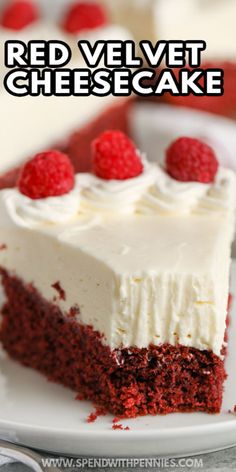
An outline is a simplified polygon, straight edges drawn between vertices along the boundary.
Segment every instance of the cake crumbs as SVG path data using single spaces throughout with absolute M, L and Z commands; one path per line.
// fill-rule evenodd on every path
M 86 420 L 87 423 L 92 423 L 96 421 L 98 417 L 98 415 L 94 412 L 93 412 L 89 414 Z
M 116 417 L 115 416 L 112 422 L 114 424 L 119 423 L 121 419 L 122 418 Z
M 236 416 L 236 405 L 234 405 L 233 409 L 228 409 L 228 413 L 233 415 Z
M 113 423 L 112 428 L 114 430 L 122 430 L 127 431 L 131 429 L 128 427 L 129 426 L 125 427 L 120 423 L 121 419 L 122 418 L 116 417 L 115 416 L 112 422 Z
M 104 408 L 98 407 L 97 407 L 94 412 L 91 412 L 88 416 L 86 420 L 87 423 L 92 423 L 96 421 L 100 416 L 105 416 L 106 414 L 106 410 Z
M 61 285 L 59 281 L 57 281 L 57 282 L 51 285 L 53 289 L 54 288 L 57 291 L 59 295 L 59 299 L 62 300 L 66 301 L 66 294 L 65 290 L 61 287 Z M 54 301 L 56 301 L 55 299 Z
M 84 398 L 83 394 L 78 393 L 75 398 L 75 400 L 82 401 L 84 400 Z
M 75 305 L 71 307 L 68 313 L 68 317 L 70 318 L 74 318 L 79 315 L 80 315 L 81 311 L 80 313 L 80 309 L 78 305 Z
M 115 423 L 114 425 L 113 423 L 112 429 L 115 430 L 120 430 L 127 431 L 131 429 L 128 427 L 129 426 L 125 427 L 121 424 Z

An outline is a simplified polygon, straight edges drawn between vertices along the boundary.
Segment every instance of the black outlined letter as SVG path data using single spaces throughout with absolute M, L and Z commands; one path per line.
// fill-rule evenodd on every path
M 93 85 L 91 90 L 93 95 L 98 96 L 106 96 L 110 94 L 111 93 L 110 72 L 110 71 L 104 68 L 103 69 L 99 69 L 94 72 L 92 76 L 93 81 L 94 85 Z
M 163 58 L 165 53 L 166 45 L 166 41 L 158 41 L 154 47 L 150 40 L 140 41 L 140 47 L 150 67 L 158 67 L 162 61 Z
M 46 41 L 37 41 L 33 40 L 28 42 L 28 65 L 31 67 L 36 67 L 34 68 L 40 67 L 44 67 L 46 66 L 48 61 L 46 57 L 47 56 L 46 45 Z
M 163 69 L 165 70 L 162 70 L 158 78 L 157 84 L 155 90 L 155 95 L 163 95 L 166 91 L 170 93 L 172 95 L 179 95 L 179 92 L 177 82 L 173 71 L 171 70 Z
M 133 88 L 134 93 L 135 93 L 140 96 L 148 96 L 153 95 L 153 89 L 151 85 L 147 85 L 147 87 L 143 82 L 146 80 L 151 81 L 155 76 L 155 71 L 148 69 L 142 69 L 141 71 L 137 71 L 133 74 L 133 78 L 132 82 Z
M 125 49 L 125 66 L 129 68 L 133 68 L 142 67 L 143 63 L 143 61 L 140 57 L 136 57 L 135 52 L 135 47 L 136 45 L 134 41 L 128 40 L 123 42 L 123 46 Z
M 80 51 L 88 67 L 97 67 L 101 60 L 103 54 L 105 42 L 103 41 L 96 41 L 93 47 L 90 42 L 87 40 L 81 40 L 77 43 Z
M 210 69 L 206 71 L 206 80 L 205 95 L 210 96 L 222 96 L 224 93 L 224 71 L 221 69 Z
M 27 86 L 22 84 L 17 84 L 18 80 L 23 80 L 27 79 L 28 73 L 28 71 L 23 69 L 19 69 L 11 71 L 5 76 L 4 81 L 4 86 L 8 93 L 9 93 L 14 96 L 22 97 L 28 95 L 28 88 Z
M 194 83 L 200 80 L 203 77 L 204 71 L 201 69 L 194 70 L 192 71 L 188 69 L 181 69 L 179 73 L 179 77 L 181 85 L 181 95 L 189 95 L 190 93 L 194 95 L 204 95 L 204 90 L 200 85 L 199 83 Z
M 168 41 L 167 51 L 166 54 L 167 58 L 166 59 L 166 63 L 167 67 L 172 67 L 170 68 L 179 67 L 184 67 L 186 63 L 185 58 L 185 46 L 184 41 Z
M 205 50 L 206 48 L 206 43 L 207 42 L 198 40 L 200 41 L 195 40 L 197 41 L 186 41 L 185 46 L 187 51 L 188 49 L 189 51 L 189 59 L 188 64 L 189 62 L 190 67 L 200 67 L 201 63 L 201 52 Z
M 74 89 L 74 95 L 77 96 L 88 96 L 91 94 L 90 89 L 90 78 L 91 72 L 89 69 L 83 68 L 85 69 L 75 69 L 74 72 L 74 76 L 73 80 L 74 84 L 73 83 Z
M 21 41 L 20 41 L 9 40 L 5 42 L 5 66 L 9 68 L 14 67 L 23 67 L 27 66 L 27 58 L 26 60 L 27 52 L 27 47 L 25 43 Z
M 113 81 L 112 95 L 117 96 L 127 96 L 131 95 L 131 86 L 130 79 L 131 71 L 128 69 L 117 69 L 112 71 Z
M 72 53 L 70 48 L 67 43 L 57 40 L 51 40 L 49 43 L 49 67 L 63 67 L 67 65 L 70 61 L 72 56 Z

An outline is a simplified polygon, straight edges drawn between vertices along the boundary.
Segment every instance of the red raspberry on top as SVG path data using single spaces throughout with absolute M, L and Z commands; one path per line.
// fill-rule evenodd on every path
M 186 137 L 182 137 L 174 141 L 167 150 L 166 155 L 166 168 L 168 173 L 175 179 L 181 181 L 194 181 L 204 183 L 209 183 L 214 181 L 219 165 L 213 149 L 211 147 L 197 139 Z
M 142 173 L 143 169 L 143 164 L 133 142 L 121 131 L 106 131 L 99 136 L 92 144 L 93 155 L 92 164 L 92 169 L 94 174 L 103 179 L 110 180 L 114 179 L 117 180 L 123 180 L 136 177 Z
M 74 186 L 74 170 L 68 156 L 56 150 L 43 152 L 38 154 L 24 165 L 21 171 L 18 181 L 18 187 L 21 193 L 32 199 L 38 199 L 56 196 L 60 196 L 65 194 L 72 190 Z
M 105 10 L 100 4 L 94 3 L 78 2 L 71 5 L 65 17 L 63 22 L 63 26 L 64 30 L 70 33 L 75 34 L 79 33 L 85 30 L 94 29 L 106 25 L 108 21 L 107 15 Z
M 21 30 L 30 24 L 38 19 L 39 15 L 38 9 L 37 9 L 36 5 L 29 0 L 18 0 L 10 2 L 6 7 L 3 12 L 2 16 L 1 21 L 2 26 L 9 29 L 19 31 L 17 30 Z

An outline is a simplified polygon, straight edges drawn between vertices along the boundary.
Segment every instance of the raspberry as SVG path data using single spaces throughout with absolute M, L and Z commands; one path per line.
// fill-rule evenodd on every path
M 211 147 L 197 139 L 186 137 L 181 137 L 172 143 L 167 150 L 166 157 L 166 168 L 168 173 L 175 179 L 181 181 L 195 181 L 203 183 L 209 183 L 214 181 L 219 165 L 214 152 Z
M 85 30 L 94 29 L 105 25 L 109 22 L 105 11 L 102 6 L 96 3 L 77 2 L 73 4 L 69 9 L 63 23 L 63 28 L 68 32 L 73 34 L 79 33 Z
M 21 193 L 32 199 L 38 199 L 56 196 L 60 196 L 65 194 L 72 190 L 74 186 L 74 171 L 71 163 L 67 155 L 55 150 L 51 150 L 38 154 L 24 165 L 21 171 L 18 181 L 18 187 Z
M 133 142 L 121 131 L 106 131 L 99 136 L 92 144 L 93 154 L 92 169 L 94 174 L 101 178 L 108 180 L 114 179 L 117 180 L 123 180 L 135 177 L 141 174 L 143 170 L 143 164 Z
M 10 3 L 5 9 L 2 16 L 1 23 L 3 27 L 17 31 L 22 29 L 38 19 L 39 15 L 36 5 L 29 0 L 17 0 Z

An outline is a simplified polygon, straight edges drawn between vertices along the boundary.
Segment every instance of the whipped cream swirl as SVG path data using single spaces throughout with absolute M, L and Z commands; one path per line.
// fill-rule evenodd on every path
M 161 167 L 156 167 L 156 178 L 155 182 L 142 197 L 142 198 L 138 204 L 138 210 L 142 213 L 159 213 L 163 214 L 170 213 L 188 213 L 191 209 L 197 205 L 199 201 L 206 193 L 208 186 L 197 182 L 180 182 L 170 177 Z
M 195 210 L 196 213 L 203 213 L 216 212 L 225 213 L 229 211 L 232 207 L 235 208 L 236 206 L 236 177 L 233 171 L 221 167 L 218 172 L 214 184 L 208 186 L 208 190 L 204 196 L 200 200 L 198 205 Z
M 177 214 L 199 213 L 216 211 L 217 212 L 226 212 L 229 208 L 232 202 L 234 206 L 236 202 L 236 192 L 232 192 L 232 180 L 236 185 L 236 179 L 235 175 L 231 170 L 220 168 L 218 172 L 214 183 L 206 184 L 195 182 L 181 182 L 174 179 L 165 172 L 161 167 L 157 166 L 156 173 L 156 182 L 143 194 L 142 198 L 138 204 L 138 210 L 142 213 Z
M 69 221 L 78 214 L 80 206 L 79 177 L 76 176 L 75 186 L 73 190 L 67 194 L 57 197 L 52 197 L 34 200 L 22 194 L 16 189 L 8 189 L 1 192 L 6 210 L 12 221 L 16 223 L 17 225 L 27 227 L 34 227 L 39 225 L 58 224 L 62 224 Z
M 76 231 L 86 229 L 92 225 L 100 224 L 103 218 L 112 217 L 123 214 L 147 214 L 174 215 L 204 213 L 203 214 L 232 212 L 236 205 L 236 177 L 233 171 L 223 168 L 219 169 L 214 184 L 204 184 L 196 182 L 179 182 L 172 178 L 157 164 L 149 163 L 143 158 L 144 171 L 138 177 L 121 181 L 117 180 L 103 180 L 91 174 L 77 174 L 74 189 L 68 194 L 58 197 L 52 197 L 43 199 L 33 200 L 23 195 L 16 188 L 0 191 L 0 205 L 4 207 L 7 216 L 14 224 L 31 228 L 52 225 L 60 225 L 67 224 L 70 231 L 70 226 L 74 227 Z
M 137 202 L 140 200 L 149 187 L 153 185 L 157 178 L 157 168 L 155 165 L 148 163 L 144 158 L 142 158 L 144 172 L 135 178 L 123 180 L 105 180 L 97 177 L 91 174 L 80 174 L 81 196 L 81 204 L 84 210 L 85 211 L 119 213 L 131 213 L 136 211 Z

